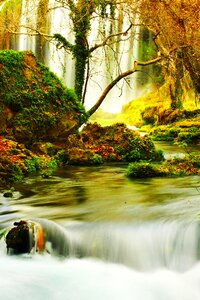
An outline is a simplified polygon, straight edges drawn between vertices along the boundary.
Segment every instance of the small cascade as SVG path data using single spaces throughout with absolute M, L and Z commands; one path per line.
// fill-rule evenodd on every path
M 70 228 L 67 228 L 68 235 L 71 245 L 71 255 L 79 255 L 85 257 L 96 257 L 106 261 L 118 263 L 143 271 L 153 270 L 163 268 L 179 271 L 186 271 L 199 261 L 200 255 L 200 226 L 199 222 L 190 223 L 178 222 L 159 222 L 130 225 L 100 225 L 96 224 L 88 225 L 81 224 L 80 226 L 74 227 L 70 235 Z
M 69 240 L 66 232 L 63 227 L 60 226 L 54 222 L 50 221 L 51 220 L 39 219 L 33 219 L 32 221 L 37 223 L 41 225 L 43 232 L 45 243 L 45 251 L 52 255 L 63 257 L 65 257 L 69 256 Z
M 74 223 L 68 224 L 65 228 L 51 221 L 43 219 L 34 219 L 29 221 L 32 229 L 34 224 L 40 224 L 45 242 L 43 251 L 55 256 L 70 258 L 97 258 L 103 261 L 124 265 L 130 268 L 142 271 L 149 271 L 161 269 L 167 269 L 181 272 L 185 272 L 195 265 L 200 259 L 200 222 L 181 222 L 174 221 L 163 222 L 159 221 L 155 222 L 138 224 L 96 224 Z M 37 253 L 37 245 L 39 238 L 36 229 L 35 233 L 31 230 L 32 234 L 31 239 L 35 241 L 34 247 L 35 251 L 31 250 L 31 254 Z M 5 241 L 1 242 L 1 251 L 6 249 Z

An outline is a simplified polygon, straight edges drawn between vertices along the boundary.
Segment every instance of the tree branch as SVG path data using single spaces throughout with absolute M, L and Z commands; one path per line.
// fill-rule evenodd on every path
M 90 117 L 100 106 L 104 100 L 107 95 L 114 86 L 122 79 L 138 71 L 138 66 L 145 66 L 153 64 L 163 59 L 164 58 L 160 56 L 156 58 L 149 61 L 143 62 L 139 61 L 135 61 L 134 64 L 133 69 L 131 69 L 118 75 L 105 89 L 93 107 L 88 110 L 87 113 L 89 116 Z
M 25 26 L 21 25 L 20 27 L 24 28 L 28 30 L 30 30 L 30 32 L 20 32 L 7 29 L 9 30 L 7 32 L 17 35 L 21 35 L 34 36 L 42 36 L 48 38 L 53 38 L 53 36 L 45 33 L 43 33 L 36 29 L 31 28 L 33 27 Z
M 90 54 L 91 53 L 97 49 L 98 48 L 102 47 L 106 45 L 108 40 L 114 37 L 120 36 L 123 35 L 125 35 L 123 36 L 127 35 L 128 31 L 130 30 L 133 25 L 134 24 L 130 24 L 130 26 L 126 29 L 127 30 L 123 32 L 113 33 L 107 36 L 102 43 L 98 44 L 95 44 L 94 46 L 89 49 Z

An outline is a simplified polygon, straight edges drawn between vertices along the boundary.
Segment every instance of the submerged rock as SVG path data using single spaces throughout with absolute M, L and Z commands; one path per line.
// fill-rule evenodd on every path
M 35 245 L 34 226 L 32 223 L 25 221 L 19 221 L 21 222 L 16 222 L 14 223 L 14 227 L 7 233 L 6 238 L 7 252 L 10 254 L 17 254 L 30 253 L 32 249 Z
M 40 219 L 35 219 L 33 220 L 22 220 L 15 222 L 13 227 L 5 233 L 5 238 L 7 250 L 7 253 L 11 255 L 14 254 L 20 254 L 31 253 L 31 254 L 48 252 L 49 254 L 58 256 L 62 257 L 66 257 L 69 253 L 69 241 L 64 229 L 52 221 Z
M 163 160 L 163 154 L 159 151 L 157 151 L 151 139 L 147 136 L 140 136 L 138 132 L 130 129 L 123 123 L 117 123 L 111 126 L 107 126 L 103 127 L 97 124 L 98 123 L 89 124 L 84 127 L 81 133 L 75 141 L 75 137 L 71 144 L 69 153 L 71 158 L 72 163 L 74 160 L 74 155 L 71 154 L 73 149 L 77 151 L 81 147 L 85 152 L 93 163 L 111 162 L 124 161 L 134 161 L 147 160 L 158 161 Z M 76 160 L 77 162 L 77 157 L 80 155 L 77 155 Z M 80 153 L 83 154 L 83 151 Z

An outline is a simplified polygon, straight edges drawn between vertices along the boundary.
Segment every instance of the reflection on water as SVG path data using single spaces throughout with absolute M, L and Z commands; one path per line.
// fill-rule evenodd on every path
M 61 222 L 67 220 L 74 220 L 102 222 L 107 221 L 122 221 L 129 222 L 141 220 L 180 218 L 195 218 L 199 213 L 200 185 L 198 176 L 185 177 L 179 178 L 159 178 L 131 180 L 124 175 L 126 165 L 108 165 L 110 166 L 86 167 L 78 167 L 68 166 L 57 171 L 52 178 L 46 179 L 42 179 L 38 177 L 27 178 L 24 183 L 16 185 L 16 188 L 19 192 L 12 198 L 5 198 L 1 197 L 2 201 L 1 210 L 10 211 L 10 218 L 14 212 L 26 218 L 34 217 L 47 218 Z
M 200 150 L 200 145 L 189 145 L 186 147 L 179 147 L 181 146 L 174 145 L 171 143 L 169 142 L 158 141 L 154 142 L 155 146 L 159 149 L 163 149 L 164 151 L 164 155 L 166 159 L 171 158 L 178 156 L 179 157 L 183 157 L 187 154 L 193 152 L 199 152 Z

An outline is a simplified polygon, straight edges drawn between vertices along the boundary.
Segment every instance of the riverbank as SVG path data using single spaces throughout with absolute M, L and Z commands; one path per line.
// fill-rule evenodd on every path
M 66 139 L 56 143 L 38 141 L 38 142 L 23 144 L 2 136 L 0 138 L 0 161 L 1 185 L 8 185 L 13 182 L 20 181 L 26 176 L 32 173 L 38 173 L 44 177 L 50 176 L 55 169 L 66 164 L 71 165 L 97 165 L 109 162 L 128 162 L 141 160 L 154 161 L 159 161 L 163 159 L 163 155 L 161 151 L 157 150 L 151 139 L 147 136 L 141 137 L 138 132 L 129 129 L 123 124 L 116 124 L 112 126 L 102 127 L 96 124 L 89 124 L 83 128 L 81 132 L 76 133 L 69 135 Z
M 125 174 L 129 177 L 137 178 L 146 177 L 178 177 L 200 175 L 200 158 L 198 146 L 192 147 L 185 149 L 173 146 L 168 142 L 166 143 L 156 142 L 156 151 L 154 150 L 154 161 L 158 161 L 155 165 L 152 161 L 153 156 L 149 156 L 149 160 L 140 159 L 139 152 L 135 150 L 129 151 L 129 157 L 124 147 L 120 148 L 126 155 L 115 154 L 113 146 L 106 147 L 106 142 L 102 148 L 102 140 L 98 138 L 96 143 L 85 144 L 86 149 L 75 147 L 73 148 L 71 143 L 69 152 L 64 145 L 60 146 L 47 143 L 39 143 L 33 147 L 35 151 L 32 151 L 21 144 L 1 138 L 0 141 L 0 160 L 1 176 L 0 187 L 6 197 L 11 197 L 16 188 L 10 188 L 16 186 L 18 182 L 23 182 L 27 178 L 35 174 L 40 178 L 44 180 L 49 178 L 65 165 L 71 170 L 71 166 L 86 166 L 90 167 L 111 163 L 117 163 L 120 167 L 120 162 L 126 164 Z M 119 139 L 115 142 L 119 151 Z M 83 134 L 84 139 L 89 136 Z M 72 141 L 75 143 L 75 136 Z M 79 137 L 79 147 L 80 145 L 80 135 Z M 165 160 L 160 163 L 159 160 Z M 136 134 L 137 140 L 138 142 L 138 137 Z M 91 135 L 89 139 L 91 142 Z

